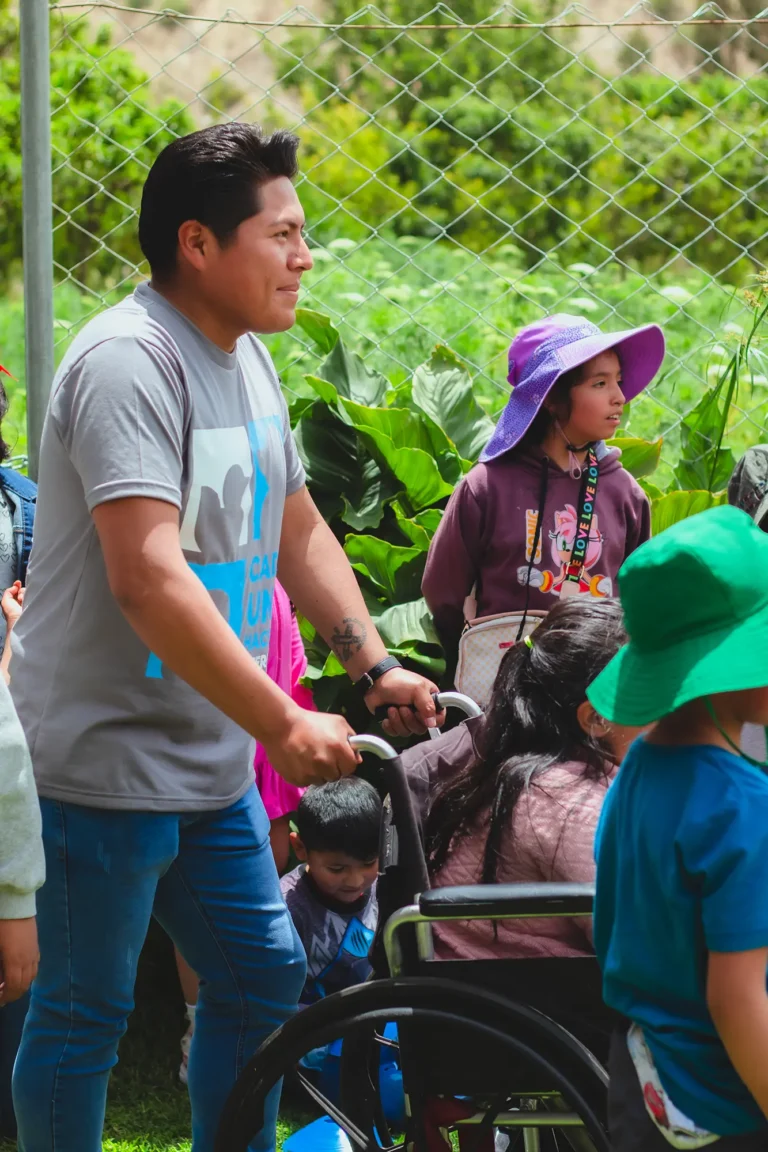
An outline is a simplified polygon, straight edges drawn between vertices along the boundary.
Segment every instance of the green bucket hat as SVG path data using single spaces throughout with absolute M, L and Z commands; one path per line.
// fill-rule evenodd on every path
M 619 592 L 629 641 L 586 690 L 591 705 L 609 722 L 641 726 L 657 720 L 693 700 L 716 693 L 768 686 L 768 538 L 742 510 L 722 505 L 680 522 L 638 548 L 626 561 L 618 574 Z

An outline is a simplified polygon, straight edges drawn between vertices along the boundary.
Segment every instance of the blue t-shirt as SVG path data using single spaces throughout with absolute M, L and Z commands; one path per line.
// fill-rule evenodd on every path
M 711 746 L 662 747 L 639 740 L 633 745 L 606 797 L 596 837 L 597 883 L 593 940 L 603 972 L 605 1002 L 642 1027 L 662 1082 L 672 1101 L 698 1125 L 719 1135 L 743 1134 L 768 1128 L 764 1116 L 733 1067 L 711 1019 L 706 1002 L 707 953 L 746 951 L 768 946 L 768 777 L 740 757 Z

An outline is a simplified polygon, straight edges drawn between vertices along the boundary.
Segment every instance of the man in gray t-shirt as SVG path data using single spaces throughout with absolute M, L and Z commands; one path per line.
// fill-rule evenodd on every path
M 92 1152 L 100 1148 L 107 1083 L 131 1004 L 137 961 L 153 911 L 202 982 L 189 1067 L 194 1152 L 211 1152 L 222 1105 L 250 1053 L 294 1011 L 304 982 L 304 957 L 283 903 L 269 845 L 269 824 L 253 781 L 253 739 L 260 740 L 274 768 L 296 785 L 338 778 L 357 766 L 344 719 L 300 710 L 265 674 L 276 570 L 295 603 L 332 645 L 372 708 L 389 703 L 389 730 L 402 734 L 435 723 L 431 684 L 388 659 L 342 550 L 310 498 L 271 358 L 253 333 L 282 331 L 293 324 L 301 274 L 313 263 L 302 234 L 303 216 L 293 185 L 297 140 L 283 132 L 266 139 L 252 125 L 218 125 L 173 143 L 156 160 L 144 189 L 138 234 L 153 280 L 90 322 L 75 340 L 56 375 L 42 441 L 36 532 L 23 614 L 13 635 L 13 696 L 29 741 L 42 807 L 48 878 L 38 901 L 41 962 L 14 1080 L 21 1146 L 33 1152 Z M 273 1092 L 252 1150 L 274 1149 L 277 1095 Z

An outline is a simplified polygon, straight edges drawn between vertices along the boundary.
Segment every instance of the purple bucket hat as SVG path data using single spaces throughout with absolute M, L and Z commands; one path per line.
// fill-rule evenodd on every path
M 635 329 L 606 333 L 582 317 L 559 314 L 528 325 L 515 337 L 508 351 L 509 377 L 513 390 L 489 442 L 480 457 L 482 462 L 488 462 L 509 451 L 519 444 L 541 408 L 545 399 L 560 376 L 608 350 L 616 350 L 622 363 L 622 390 L 629 403 L 652 381 L 662 364 L 665 352 L 665 344 L 662 330 L 654 324 Z

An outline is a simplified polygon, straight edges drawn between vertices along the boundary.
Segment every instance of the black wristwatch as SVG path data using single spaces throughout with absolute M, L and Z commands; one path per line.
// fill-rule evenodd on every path
M 402 667 L 398 659 L 392 656 L 388 656 L 373 667 L 354 683 L 364 697 L 373 687 L 375 682 L 387 672 L 395 668 Z

